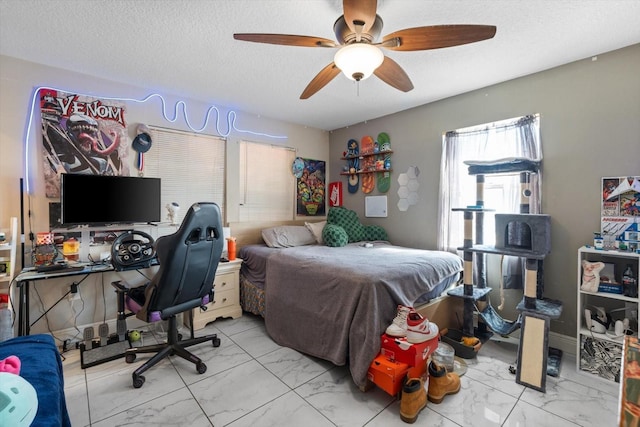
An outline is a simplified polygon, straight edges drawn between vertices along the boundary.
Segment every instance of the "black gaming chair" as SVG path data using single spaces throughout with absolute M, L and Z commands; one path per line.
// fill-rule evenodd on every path
M 134 363 L 137 353 L 157 353 L 132 373 L 134 388 L 140 388 L 145 382 L 144 372 L 168 356 L 177 355 L 195 364 L 198 373 L 203 374 L 207 368 L 201 359 L 184 348 L 207 341 L 212 341 L 214 347 L 220 346 L 220 341 L 215 334 L 194 338 L 192 329 L 191 338 L 184 340 L 178 335 L 176 315 L 180 313 L 204 306 L 213 300 L 213 284 L 218 264 L 222 253 L 224 240 L 220 210 L 216 203 L 196 203 L 189 208 L 180 227 L 174 234 L 158 238 L 155 242 L 155 250 L 159 264 L 158 271 L 147 285 L 129 289 L 119 281 L 112 283 L 119 296 L 119 316 L 123 314 L 124 306 L 132 312 L 127 315 L 133 315 L 146 322 L 168 320 L 167 343 L 127 349 L 125 355 L 126 363 Z

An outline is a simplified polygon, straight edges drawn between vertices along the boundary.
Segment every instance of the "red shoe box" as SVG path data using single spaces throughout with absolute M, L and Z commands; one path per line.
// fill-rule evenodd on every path
M 435 336 L 433 339 L 420 343 L 410 343 L 404 338 L 398 338 L 383 334 L 381 337 L 381 354 L 392 360 L 408 364 L 411 367 L 417 367 L 424 369 L 429 355 L 437 349 L 439 341 L 439 336 Z
M 400 392 L 405 377 L 410 368 L 408 364 L 390 360 L 386 356 L 379 354 L 371 364 L 368 370 L 368 379 L 389 394 L 395 396 Z
M 410 367 L 407 373 L 407 378 L 409 379 L 416 378 L 420 378 L 425 376 L 427 369 L 427 363 L 426 361 L 424 362 L 419 364 L 414 367 Z

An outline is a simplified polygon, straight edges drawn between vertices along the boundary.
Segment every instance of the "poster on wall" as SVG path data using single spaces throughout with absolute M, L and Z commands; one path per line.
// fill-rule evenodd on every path
M 60 173 L 75 173 L 129 176 L 129 168 L 126 159 L 128 144 L 126 129 L 124 104 L 118 103 L 111 100 L 105 100 L 48 89 L 41 89 L 39 94 L 42 124 L 42 138 L 43 166 L 46 196 L 50 198 L 60 197 L 59 179 Z
M 619 212 L 619 205 L 617 197 L 610 199 L 609 200 L 609 196 L 615 191 L 619 184 L 619 178 L 603 178 L 602 193 L 602 197 L 601 216 L 618 216 Z
M 339 181 L 335 182 L 331 182 L 329 185 L 329 207 L 338 207 L 342 206 L 343 200 L 343 195 L 342 182 Z
M 325 216 L 325 161 L 297 158 L 296 161 L 302 161 L 302 173 L 296 174 L 297 180 L 297 215 L 302 216 Z
M 601 231 L 605 248 L 629 251 L 637 251 L 640 243 L 637 236 L 637 232 L 640 225 L 640 176 L 630 177 L 602 177 Z

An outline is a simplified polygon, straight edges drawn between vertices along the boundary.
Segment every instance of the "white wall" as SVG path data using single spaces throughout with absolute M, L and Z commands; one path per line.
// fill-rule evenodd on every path
M 35 89 L 41 86 L 52 87 L 72 93 L 88 94 L 97 97 L 117 97 L 135 99 L 143 99 L 156 90 L 149 88 L 135 87 L 82 74 L 44 66 L 5 56 L 0 56 L 0 191 L 0 221 L 8 223 L 10 216 L 20 217 L 19 179 L 24 177 L 24 144 L 30 104 Z M 286 140 L 275 139 L 232 131 L 227 138 L 227 197 L 226 204 L 227 222 L 238 221 L 239 141 L 244 139 L 297 148 L 298 156 L 326 161 L 330 168 L 328 132 L 274 120 L 263 115 L 257 116 L 237 111 L 236 126 L 241 129 L 274 135 L 286 135 Z M 30 210 L 31 214 L 30 221 L 25 217 L 25 234 L 48 230 L 48 204 L 51 200 L 44 197 L 44 183 L 42 172 L 41 138 L 39 112 L 37 110 L 31 124 L 33 129 L 29 143 L 31 156 L 28 160 L 31 168 L 35 171 L 31 197 L 25 198 L 25 211 Z M 105 287 L 107 319 L 115 317 L 116 311 L 114 294 L 110 285 L 113 275 L 93 275 L 82 284 L 81 289 L 85 305 L 77 320 L 78 325 L 103 321 L 102 282 L 104 278 Z M 189 130 L 184 120 L 180 118 L 174 124 L 163 119 L 161 102 L 156 98 L 145 103 L 125 102 L 127 127 L 130 137 L 134 137 L 138 123 L 182 130 Z M 47 281 L 38 285 L 38 294 L 32 293 L 32 319 L 41 310 L 38 295 L 47 308 L 68 290 L 68 283 L 61 281 Z M 43 332 L 71 327 L 74 323 L 74 308 L 64 301 L 48 315 L 49 325 L 43 319 L 34 328 L 34 332 Z M 185 99 L 169 93 L 162 93 L 169 107 L 168 116 L 173 117 L 175 103 L 181 100 L 186 101 L 190 122 L 198 129 L 204 123 L 205 113 L 209 106 L 214 104 L 191 99 Z M 227 132 L 227 114 L 230 108 L 216 105 L 222 113 L 219 119 L 222 134 Z M 141 281 L 142 277 L 136 273 L 129 272 L 120 276 L 126 279 Z M 135 158 L 133 149 L 129 158 L 131 174 L 136 172 L 133 163 Z M 217 135 L 214 125 L 210 125 L 204 133 Z
M 545 296 L 564 301 L 563 317 L 551 323 L 552 331 L 575 337 L 577 248 L 592 242 L 593 232 L 600 230 L 600 182 L 602 176 L 638 176 L 640 170 L 640 44 L 600 55 L 595 62 L 590 58 L 563 66 L 355 125 L 333 131 L 330 136 L 332 165 L 329 181 L 341 180 L 346 187 L 346 177 L 340 176 L 340 159 L 349 139 L 386 132 L 390 135 L 392 148 L 392 184 L 389 193 L 389 218 L 367 218 L 367 223 L 383 225 L 395 244 L 433 249 L 436 245 L 439 177 L 442 137 L 446 131 L 536 113 L 541 114 L 541 135 L 543 150 L 543 212 L 552 216 L 552 251 L 545 261 Z M 421 171 L 419 178 L 419 203 L 403 213 L 397 209 L 397 176 L 410 166 L 418 166 Z M 344 205 L 364 216 L 364 195 L 360 192 L 352 195 L 345 191 Z M 492 292 L 496 307 L 499 299 L 497 292 Z M 513 298 L 521 299 L 521 293 Z

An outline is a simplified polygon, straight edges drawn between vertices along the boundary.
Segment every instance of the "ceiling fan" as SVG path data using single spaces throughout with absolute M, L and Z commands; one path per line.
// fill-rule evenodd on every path
M 282 45 L 309 47 L 340 48 L 334 57 L 334 61 L 322 69 L 311 81 L 299 97 L 306 100 L 324 87 L 342 71 L 349 78 L 356 81 L 364 80 L 373 74 L 396 89 L 407 92 L 413 89 L 413 85 L 407 74 L 394 60 L 385 56 L 379 48 L 398 51 L 413 51 L 435 49 L 462 45 L 492 38 L 496 32 L 496 27 L 488 25 L 437 25 L 403 29 L 384 36 L 381 41 L 377 41 L 384 23 L 376 12 L 378 0 L 343 0 L 343 14 L 333 24 L 338 43 L 325 38 L 299 35 L 252 33 L 235 33 L 234 39 L 244 41 Z

